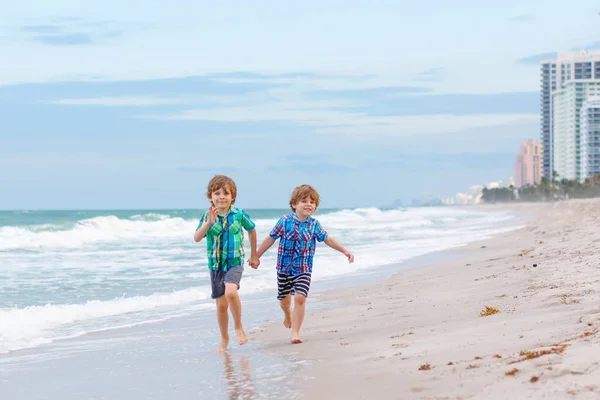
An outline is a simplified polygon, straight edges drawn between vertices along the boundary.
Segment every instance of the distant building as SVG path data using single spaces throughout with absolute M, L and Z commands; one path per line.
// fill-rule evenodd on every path
M 457 193 L 455 197 L 455 204 L 462 205 L 470 205 L 479 203 L 482 195 L 482 191 L 485 186 L 479 185 L 474 185 L 469 188 L 465 193 Z
M 481 202 L 482 194 L 484 188 L 490 189 L 505 188 L 509 188 L 511 185 L 515 187 L 515 182 L 510 178 L 506 180 L 507 181 L 502 180 L 490 182 L 484 185 L 475 185 L 470 187 L 466 192 L 462 193 L 457 193 L 453 201 L 447 200 L 448 204 L 465 205 L 469 205 L 478 204 Z
M 559 179 L 582 180 L 580 168 L 581 164 L 581 113 L 583 109 L 583 104 L 589 99 L 600 95 L 600 79 L 594 80 L 573 80 L 564 84 L 562 89 L 558 90 L 552 94 L 553 100 L 553 165 Z
M 583 103 L 581 111 L 580 123 L 581 135 L 580 148 L 581 146 L 580 159 L 580 181 L 584 181 L 587 178 L 591 178 L 600 173 L 600 97 L 591 97 L 588 101 Z
M 563 178 L 563 174 L 556 168 L 554 156 L 565 157 L 565 152 L 560 149 L 554 150 L 557 145 L 554 129 L 557 118 L 564 118 L 566 115 L 560 116 L 555 115 L 555 108 L 554 101 L 558 100 L 563 103 L 559 108 L 563 114 L 572 113 L 572 119 L 560 123 L 564 140 L 570 140 L 574 137 L 574 161 L 577 166 L 576 171 L 579 170 L 580 153 L 579 146 L 579 114 L 581 105 L 586 98 L 583 92 L 585 83 L 600 82 L 600 50 L 592 50 L 588 51 L 571 51 L 559 52 L 556 59 L 541 61 L 541 139 L 543 147 L 543 176 L 552 179 L 552 174 L 555 169 Z M 553 94 L 566 89 L 570 92 L 556 98 Z M 574 81 L 578 83 L 569 89 L 566 84 Z M 571 132 L 565 133 L 564 129 L 570 129 L 567 125 L 573 125 Z M 571 109 L 567 108 L 566 103 L 575 104 Z M 563 163 L 568 161 L 562 160 Z
M 526 141 L 521 143 L 520 151 L 517 157 L 515 169 L 515 187 L 518 188 L 528 185 L 536 185 L 541 182 L 543 163 L 543 148 L 542 144 L 533 140 Z

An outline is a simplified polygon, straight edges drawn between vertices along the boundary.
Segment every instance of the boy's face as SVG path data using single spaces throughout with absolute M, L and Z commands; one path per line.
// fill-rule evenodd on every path
M 224 188 L 221 188 L 211 193 L 210 200 L 212 204 L 220 210 L 227 210 L 231 206 L 232 200 L 232 196 L 230 192 Z
M 294 206 L 296 215 L 301 218 L 306 218 L 314 213 L 316 208 L 316 204 L 314 200 L 310 197 L 306 197 L 298 201 Z

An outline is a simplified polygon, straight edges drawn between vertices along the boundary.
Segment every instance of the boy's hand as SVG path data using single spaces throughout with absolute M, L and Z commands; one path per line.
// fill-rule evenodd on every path
M 208 223 L 211 224 L 215 222 L 217 218 L 218 212 L 218 208 L 216 207 L 211 206 L 209 209 L 209 216 Z
M 353 263 L 354 261 L 354 255 L 349 252 L 350 251 L 345 251 L 344 254 L 348 259 L 349 263 Z
M 259 267 L 260 263 L 260 261 L 258 257 L 254 256 L 250 258 L 248 262 L 250 266 L 254 269 L 256 269 Z

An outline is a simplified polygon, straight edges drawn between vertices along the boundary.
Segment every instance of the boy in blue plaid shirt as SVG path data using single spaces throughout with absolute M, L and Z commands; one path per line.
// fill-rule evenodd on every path
M 352 264 L 355 257 L 336 240 L 330 236 L 316 219 L 311 216 L 316 210 L 320 202 L 319 194 L 311 185 L 302 185 L 294 189 L 289 203 L 293 212 L 280 218 L 268 237 L 263 242 L 257 251 L 258 259 L 279 239 L 277 264 L 278 294 L 277 298 L 284 313 L 283 325 L 287 328 L 291 328 L 292 343 L 302 343 L 299 333 L 305 314 L 305 303 L 310 288 L 313 259 L 316 247 L 316 242 L 323 242 L 330 247 L 344 254 Z M 294 306 L 292 311 L 292 294 L 294 298 Z
M 229 320 L 228 309 L 230 309 L 234 322 L 234 327 L 240 346 L 248 341 L 241 322 L 242 308 L 238 293 L 243 272 L 244 259 L 243 240 L 243 228 L 248 232 L 251 250 L 250 265 L 257 269 L 259 262 L 256 253 L 257 237 L 254 223 L 244 211 L 233 207 L 237 193 L 237 188 L 233 180 L 223 175 L 217 175 L 208 184 L 207 196 L 211 204 L 210 208 L 201 218 L 194 236 L 194 240 L 199 243 L 205 236 L 207 240 L 208 266 L 210 273 L 212 291 L 211 298 L 216 299 L 217 317 L 222 341 L 217 351 L 224 352 L 227 348 L 229 340 L 228 327 Z

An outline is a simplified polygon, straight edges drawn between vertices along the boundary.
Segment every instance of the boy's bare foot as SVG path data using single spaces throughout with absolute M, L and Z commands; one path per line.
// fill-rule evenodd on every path
M 222 353 L 226 351 L 228 346 L 229 339 L 222 339 L 222 340 L 217 350 L 217 352 Z
M 292 325 L 291 321 L 292 315 L 292 310 L 291 303 L 288 308 L 283 309 L 284 315 L 283 326 L 289 329 L 290 329 Z
M 303 340 L 297 335 L 293 335 L 292 339 L 291 340 L 292 343 L 294 344 L 298 344 L 303 343 Z
M 244 331 L 242 330 L 244 329 L 236 329 L 235 331 L 237 336 L 239 345 L 242 345 L 248 342 L 248 340 Z

